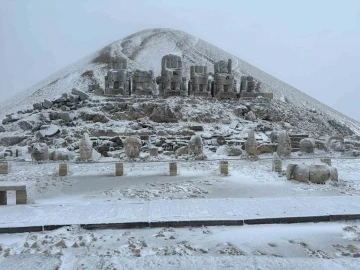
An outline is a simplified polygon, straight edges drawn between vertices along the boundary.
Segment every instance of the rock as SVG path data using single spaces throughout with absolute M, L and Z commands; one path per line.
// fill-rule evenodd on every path
M 86 133 L 84 133 L 79 143 L 79 151 L 80 157 L 78 158 L 82 161 L 88 161 L 92 160 L 93 148 L 93 144 L 89 137 L 90 136 Z
M 41 103 L 34 103 L 33 106 L 34 109 L 37 110 L 42 110 L 43 108 Z
M 8 136 L 0 138 L 0 145 L 7 146 L 11 146 L 17 144 L 18 144 L 26 139 L 26 137 L 24 136 Z
M 309 181 L 310 173 L 310 166 L 305 164 L 297 164 L 295 168 L 293 174 L 293 178 L 298 181 L 301 182 L 305 182 Z
M 330 179 L 333 181 L 337 182 L 338 180 L 338 172 L 336 168 L 332 167 L 330 167 Z
M 189 149 L 188 146 L 184 146 L 179 148 L 175 151 L 175 155 L 177 156 L 181 156 L 186 155 L 189 153 Z
M 33 122 L 28 121 L 24 120 L 23 121 L 19 121 L 18 123 L 19 127 L 23 130 L 31 130 L 33 127 Z
M 188 144 L 188 151 L 190 155 L 193 155 L 198 156 L 203 154 L 203 145 L 201 137 L 198 135 L 193 135 L 190 140 Z
M 78 95 L 75 95 L 71 94 L 67 96 L 69 97 L 68 98 L 71 103 L 77 103 L 79 100 L 80 99 Z
M 45 125 L 41 126 L 41 128 L 39 132 L 41 135 L 41 137 L 51 137 L 61 132 L 58 126 L 53 124 L 50 125 Z
M 42 102 L 42 107 L 45 109 L 49 109 L 53 106 L 53 102 L 45 99 L 43 103 Z
M 221 136 L 218 136 L 217 139 L 217 144 L 221 146 L 221 145 L 225 145 L 226 144 L 226 140 L 225 137 Z
M 80 96 L 79 97 L 81 101 L 90 99 L 90 96 L 86 93 L 76 88 L 73 88 L 71 93 L 74 95 Z
M 70 152 L 65 148 L 59 148 L 57 149 L 56 149 L 49 154 L 49 159 L 55 161 L 61 161 L 70 160 Z
M 274 151 L 274 144 L 262 144 L 257 147 L 257 153 L 260 154 L 269 153 L 273 153 Z
M 123 142 L 121 138 L 118 136 L 112 138 L 109 140 L 118 146 L 122 146 L 121 147 L 123 146 Z
M 255 137 L 254 131 L 253 129 L 249 131 L 247 141 L 245 143 L 245 150 L 248 155 L 252 156 L 256 156 L 257 154 L 257 145 Z
M 135 137 L 127 137 L 124 142 L 125 148 L 125 152 L 127 157 L 132 159 L 134 158 L 138 158 L 140 154 L 141 148 L 141 141 L 139 138 Z
M 9 157 L 9 153 L 4 151 L 1 151 L 0 154 L 0 159 L 5 159 L 8 155 Z
M 242 117 L 249 111 L 247 107 L 243 105 L 239 105 L 241 106 L 237 106 L 234 110 L 234 112 L 235 116 L 240 117 Z
M 58 118 L 66 122 L 69 122 L 73 120 L 73 116 L 68 112 L 58 112 Z
M 254 112 L 250 111 L 249 112 L 245 114 L 245 119 L 251 121 L 256 121 L 256 116 Z
M 313 183 L 323 183 L 330 179 L 330 168 L 326 165 L 311 165 L 310 168 L 310 178 L 309 180 Z
M 2 121 L 2 123 L 3 125 L 14 122 L 18 121 L 21 118 L 17 115 L 7 115 Z
M 201 137 L 205 139 L 212 139 L 212 134 L 210 133 L 202 133 Z
M 28 150 L 32 158 L 32 160 L 39 161 L 45 161 L 49 160 L 49 150 L 47 144 L 43 143 L 32 143 L 28 148 Z
M 0 125 L 0 134 L 2 132 L 6 132 L 6 130 L 4 126 Z
M 105 123 L 109 122 L 109 120 L 106 116 L 106 115 L 99 113 L 97 114 L 95 114 L 94 118 L 91 120 L 94 122 L 98 122 Z
M 240 147 L 234 146 L 227 146 L 227 155 L 230 156 L 238 156 L 242 155 L 242 149 Z
M 166 136 L 164 137 L 168 136 L 168 133 L 167 132 L 163 130 L 158 130 L 160 131 L 157 131 L 156 135 L 161 136 Z
M 171 109 L 170 107 L 166 106 L 164 107 L 156 107 L 154 108 L 152 113 L 149 118 L 153 121 L 159 123 L 177 123 L 178 121 L 177 117 Z
M 332 151 L 339 152 L 343 152 L 345 151 L 344 138 L 340 136 L 336 136 L 330 136 L 327 141 L 326 143 L 327 149 Z
M 290 138 L 286 132 L 280 132 L 277 137 L 278 143 L 277 148 L 277 152 L 278 156 L 282 157 L 289 156 L 291 153 L 291 142 Z
M 65 106 L 67 105 L 63 105 L 60 107 L 61 111 L 69 111 L 70 110 L 69 107 Z
M 196 125 L 198 126 L 192 126 L 188 127 L 191 129 L 189 130 L 198 131 L 203 131 L 203 129 L 204 131 L 203 126 Z
M 300 140 L 300 151 L 306 153 L 313 153 L 314 151 L 314 140 L 309 138 L 305 138 Z

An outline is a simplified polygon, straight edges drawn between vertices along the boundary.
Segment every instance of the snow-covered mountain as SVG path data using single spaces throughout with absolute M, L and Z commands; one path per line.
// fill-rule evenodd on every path
M 154 74 L 159 75 L 161 68 L 161 57 L 167 54 L 176 54 L 182 57 L 184 62 L 185 74 L 190 74 L 190 66 L 196 64 L 207 65 L 209 71 L 213 71 L 213 63 L 220 60 L 233 59 L 233 72 L 238 79 L 243 74 L 252 76 L 262 82 L 262 91 L 273 92 L 276 99 L 280 99 L 306 109 L 313 109 L 326 115 L 330 118 L 343 123 L 357 133 L 360 133 L 360 123 L 323 104 L 293 87 L 229 53 L 205 41 L 179 30 L 167 29 L 148 29 L 133 34 L 115 42 L 78 61 L 71 65 L 60 70 L 49 77 L 13 97 L 0 105 L 0 117 L 18 110 L 32 107 L 33 103 L 53 98 L 65 92 L 70 92 L 72 88 L 77 87 L 82 90 L 86 90 L 89 83 L 95 77 L 103 87 L 105 74 L 112 57 L 118 56 L 127 57 L 129 70 L 135 69 L 154 70 Z

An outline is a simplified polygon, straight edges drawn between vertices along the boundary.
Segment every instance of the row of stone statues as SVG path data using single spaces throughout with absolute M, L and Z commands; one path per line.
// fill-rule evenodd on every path
M 149 96 L 154 95 L 156 91 L 156 83 L 158 86 L 158 95 L 163 97 L 180 96 L 213 97 L 221 99 L 230 99 L 238 97 L 236 88 L 237 82 L 232 72 L 232 60 L 215 62 L 214 67 L 214 73 L 209 73 L 206 66 L 190 66 L 190 78 L 188 82 L 184 75 L 183 64 L 181 57 L 173 54 L 162 56 L 161 65 L 161 75 L 155 78 L 154 77 L 153 71 L 147 71 L 137 70 L 132 73 L 127 70 L 127 59 L 122 57 L 115 58 L 111 68 L 105 77 L 105 88 L 103 94 L 108 95 L 121 95 L 128 96 L 132 95 Z M 240 83 L 240 92 L 258 92 L 261 84 L 255 80 L 250 76 L 242 76 Z M 89 86 L 89 91 L 95 91 L 101 87 L 97 84 L 93 84 Z

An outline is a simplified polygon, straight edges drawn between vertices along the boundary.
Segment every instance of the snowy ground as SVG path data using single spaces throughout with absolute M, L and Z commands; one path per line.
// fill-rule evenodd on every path
M 179 228 L 166 228 L 127 230 L 83 230 L 77 227 L 68 227 L 49 232 L 13 234 L 0 234 L 0 269 L 132 269 L 266 269 L 358 269 L 360 253 L 360 222 L 352 222 L 342 223 L 335 223 L 317 223 L 282 225 L 260 225 L 233 227 L 225 227 Z

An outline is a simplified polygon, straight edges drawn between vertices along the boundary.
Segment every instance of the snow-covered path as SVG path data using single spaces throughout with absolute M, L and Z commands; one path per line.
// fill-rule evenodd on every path
M 203 199 L 143 201 L 123 201 L 116 203 L 103 203 L 31 205 L 0 206 L 0 229 L 12 227 L 24 227 L 54 225 L 61 225 L 116 224 L 135 223 L 126 226 L 138 226 L 140 222 L 144 227 L 173 225 L 180 221 L 179 226 L 188 226 L 187 222 L 206 222 L 221 221 L 217 224 L 232 224 L 228 221 L 237 221 L 233 224 L 254 224 L 286 222 L 294 222 L 298 221 L 288 221 L 284 218 L 320 217 L 320 219 L 313 218 L 305 221 L 326 221 L 333 220 L 340 215 L 355 215 L 351 218 L 360 216 L 360 196 L 330 196 L 326 197 L 287 197 L 281 198 Z

